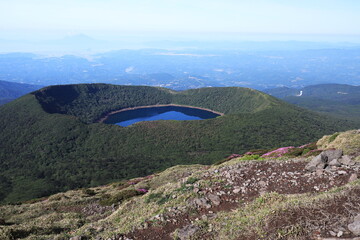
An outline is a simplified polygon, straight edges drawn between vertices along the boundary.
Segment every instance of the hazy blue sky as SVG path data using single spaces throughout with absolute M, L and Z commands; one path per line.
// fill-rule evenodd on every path
M 48 34 L 59 35 L 84 33 L 85 34 L 109 35 L 138 33 L 149 34 L 170 34 L 175 33 L 180 34 L 184 33 L 191 34 L 213 33 L 268 34 L 304 34 L 317 35 L 321 34 L 336 35 L 360 35 L 360 0 L 355 0 L 0 0 L 0 37 L 25 34 L 36 35 Z

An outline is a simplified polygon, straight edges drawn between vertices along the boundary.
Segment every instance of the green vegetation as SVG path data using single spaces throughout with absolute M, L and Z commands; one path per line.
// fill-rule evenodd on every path
M 317 143 L 317 144 L 320 149 L 339 148 L 343 150 L 344 154 L 351 155 L 356 155 L 360 148 L 360 137 L 359 130 L 352 130 L 340 133 L 336 133 L 332 135 L 323 136 Z M 360 156 L 358 156 L 356 160 L 360 160 Z M 333 136 L 335 135 L 336 137 Z
M 189 177 L 185 183 L 188 184 L 193 184 L 199 180 L 198 178 L 190 177 L 190 179 Z
M 285 87 L 266 90 L 268 93 L 290 103 L 315 111 L 343 118 L 347 118 L 360 121 L 360 87 L 343 84 L 322 84 L 318 85 L 313 85 L 305 87 L 302 89 L 294 89 Z M 301 90 L 304 94 L 300 97 L 296 96 Z
M 329 138 L 328 142 L 330 143 L 334 141 L 339 134 L 340 133 L 336 133 L 334 134 Z
M 270 149 L 283 146 L 297 146 L 313 141 L 326 134 L 358 127 L 355 123 L 327 117 L 287 104 L 255 90 L 240 88 L 209 88 L 175 92 L 166 89 L 149 87 L 119 86 L 100 84 L 88 84 L 47 87 L 0 107 L 0 202 L 11 202 L 22 201 L 76 188 L 90 187 L 131 178 L 148 175 L 175 165 L 186 164 L 211 164 L 234 153 L 242 154 L 251 149 Z M 138 123 L 126 128 L 94 122 L 109 112 L 118 109 L 142 105 L 166 104 L 173 103 L 208 108 L 225 113 L 225 116 L 201 121 L 162 121 Z
M 194 185 L 193 187 L 192 185 L 183 183 L 177 190 L 176 188 L 176 191 L 182 193 L 190 191 L 194 189 Z
M 264 160 L 264 158 L 261 158 L 260 155 L 246 155 L 240 158 L 242 160 Z
M 112 196 L 107 194 L 103 195 L 99 203 L 104 206 L 109 206 L 114 204 L 118 204 L 122 202 L 135 196 L 142 195 L 143 193 L 143 192 L 135 190 L 136 189 L 126 189 L 119 192 Z
M 295 97 L 285 97 L 284 101 L 315 111 L 328 114 L 333 116 L 351 119 L 359 121 L 360 119 L 360 110 L 359 97 L 349 100 L 349 102 L 343 101 L 336 99 L 324 99 L 316 97 L 307 97 L 303 98 Z
M 96 192 L 94 190 L 87 188 L 85 189 L 83 189 L 83 193 L 88 196 L 92 196 L 96 195 Z
M 39 102 L 44 110 L 49 113 L 57 113 L 70 115 L 78 117 L 82 121 L 88 123 L 94 122 L 109 112 L 120 109 L 138 106 L 161 104 L 167 104 L 171 102 L 171 94 L 167 91 L 162 90 L 154 87 L 140 86 L 118 86 L 102 84 L 85 84 L 81 85 L 73 85 L 53 86 L 41 89 L 33 94 Z
M 333 229 L 344 223 L 347 225 L 353 214 L 359 212 L 360 179 L 326 191 L 301 193 L 297 194 L 282 194 L 271 191 L 257 195 L 254 199 L 249 200 L 230 206 L 229 211 L 219 210 L 212 214 L 202 214 L 192 207 L 189 200 L 198 199 L 205 196 L 193 191 L 191 187 L 185 185 L 199 184 L 199 188 L 205 189 L 211 185 L 228 184 L 225 178 L 219 178 L 219 172 L 223 172 L 231 166 L 238 168 L 243 163 L 241 157 L 229 161 L 219 166 L 203 166 L 199 165 L 179 166 L 172 167 L 162 172 L 146 177 L 133 179 L 94 188 L 72 190 L 22 204 L 4 205 L 0 206 L 0 239 L 69 239 L 73 237 L 79 237 L 87 239 L 94 239 L 98 238 L 107 239 L 111 237 L 130 233 L 137 229 L 145 229 L 151 227 L 164 227 L 174 219 L 182 221 L 194 216 L 191 224 L 200 229 L 191 238 L 198 239 L 208 239 L 209 233 L 213 239 L 312 239 L 314 231 L 330 225 L 327 229 Z M 360 140 L 360 135 L 355 130 L 339 134 L 339 138 L 346 137 L 353 140 Z M 150 187 L 150 191 L 145 194 L 135 190 L 145 185 Z M 185 222 L 174 231 L 175 235 L 181 228 L 189 223 Z M 231 193 L 234 185 L 224 185 Z M 310 144 L 304 147 L 310 149 L 314 148 L 314 144 Z M 344 219 L 341 223 L 328 219 Z M 323 139 L 327 142 L 328 136 Z M 209 173 L 212 174 L 209 180 Z
M 169 194 L 163 195 L 163 193 L 152 193 L 148 195 L 145 201 L 145 203 L 148 203 L 155 202 L 159 205 L 161 205 L 165 203 L 170 200 L 170 196 Z

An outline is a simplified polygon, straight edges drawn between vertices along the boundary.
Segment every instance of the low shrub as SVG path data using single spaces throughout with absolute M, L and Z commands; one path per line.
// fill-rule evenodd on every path
M 190 191 L 194 189 L 194 186 L 188 184 L 182 183 L 184 184 L 181 184 L 180 188 L 176 189 L 176 191 L 184 193 L 185 192 Z
M 241 156 L 240 160 L 262 160 L 265 159 L 259 156 L 261 155 L 246 155 L 242 157 Z
M 307 153 L 302 156 L 306 157 L 316 156 L 319 155 L 322 151 L 322 150 L 314 149 L 316 150 L 311 150 L 307 152 Z
M 162 193 L 150 193 L 145 200 L 145 203 L 155 202 L 156 201 L 162 197 Z
M 309 143 L 301 146 L 297 148 L 301 148 L 313 150 L 317 149 L 317 147 L 316 142 L 312 142 L 314 143 Z
M 316 150 L 318 148 L 316 144 L 316 142 L 314 142 L 309 144 L 305 147 L 311 150 Z
M 232 160 L 232 159 L 241 157 L 243 155 L 237 154 L 233 154 L 228 157 L 219 161 L 218 161 L 212 165 L 219 165 L 228 161 Z
M 190 177 L 189 177 L 185 183 L 188 184 L 193 184 L 199 180 L 198 178 Z
M 295 148 L 291 149 L 286 153 L 282 156 L 293 157 L 297 157 L 302 155 L 304 151 L 304 149 L 302 148 Z
M 276 149 L 254 149 L 252 150 L 251 150 L 245 153 L 245 155 L 260 155 L 260 156 L 267 153 L 272 151 Z
M 101 198 L 99 203 L 104 206 L 108 206 L 113 204 L 117 204 L 122 202 L 135 196 L 141 195 L 145 193 L 144 192 L 135 190 L 136 189 L 127 189 L 121 191 L 115 195 L 112 196 L 107 194 L 103 195 L 103 197 Z
M 130 185 L 128 182 L 129 181 L 124 180 L 119 182 L 113 183 L 110 185 L 114 188 L 116 188 L 120 190 L 126 188 Z
M 216 166 L 224 163 L 231 160 L 232 159 L 225 158 L 227 159 L 223 159 L 214 163 L 213 165 Z
M 87 189 L 82 189 L 82 193 L 88 196 L 92 196 L 96 195 L 96 192 L 94 190 L 86 188 Z
M 330 143 L 334 141 L 339 135 L 341 133 L 336 133 L 331 136 L 330 137 L 328 141 L 328 143 Z
M 310 149 L 306 148 L 305 150 L 304 148 L 302 155 L 304 155 L 304 157 L 307 153 L 311 151 Z
M 155 202 L 159 205 L 161 205 L 168 201 L 170 199 L 170 195 L 164 195 L 161 193 L 152 193 L 146 198 L 145 203 Z

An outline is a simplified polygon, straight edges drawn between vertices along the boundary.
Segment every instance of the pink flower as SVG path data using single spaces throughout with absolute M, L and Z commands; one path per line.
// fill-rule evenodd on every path
M 295 147 L 292 146 L 288 146 L 290 147 L 286 147 L 280 148 L 275 150 L 262 155 L 261 157 L 280 157 L 286 153 L 288 153 L 290 148 L 291 149 Z

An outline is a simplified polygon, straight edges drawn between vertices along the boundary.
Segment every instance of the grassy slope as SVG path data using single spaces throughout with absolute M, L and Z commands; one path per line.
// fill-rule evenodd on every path
M 71 102 L 69 96 L 57 96 L 54 111 L 62 111 L 78 115 L 76 116 L 44 112 L 33 94 L 27 95 L 0 108 L 0 160 L 1 179 L 0 184 L 0 200 L 10 202 L 44 196 L 56 192 L 86 186 L 94 186 L 121 179 L 142 176 L 180 164 L 191 164 L 195 163 L 210 164 L 233 153 L 242 153 L 251 149 L 262 148 L 269 148 L 292 145 L 300 145 L 314 140 L 325 134 L 355 127 L 352 123 L 328 118 L 291 106 L 259 92 L 240 88 L 222 88 L 191 90 L 180 93 L 173 93 L 166 89 L 143 87 L 115 87 L 107 85 L 81 85 L 66 90 L 66 94 L 74 94 Z M 89 124 L 84 123 L 98 118 L 103 113 L 117 108 L 144 105 L 144 100 L 151 99 L 148 105 L 170 102 L 209 108 L 227 113 L 224 117 L 200 121 L 163 121 L 139 123 L 127 128 L 97 123 Z M 45 100 L 51 102 L 53 96 L 46 96 Z M 129 98 L 128 91 L 136 98 Z

